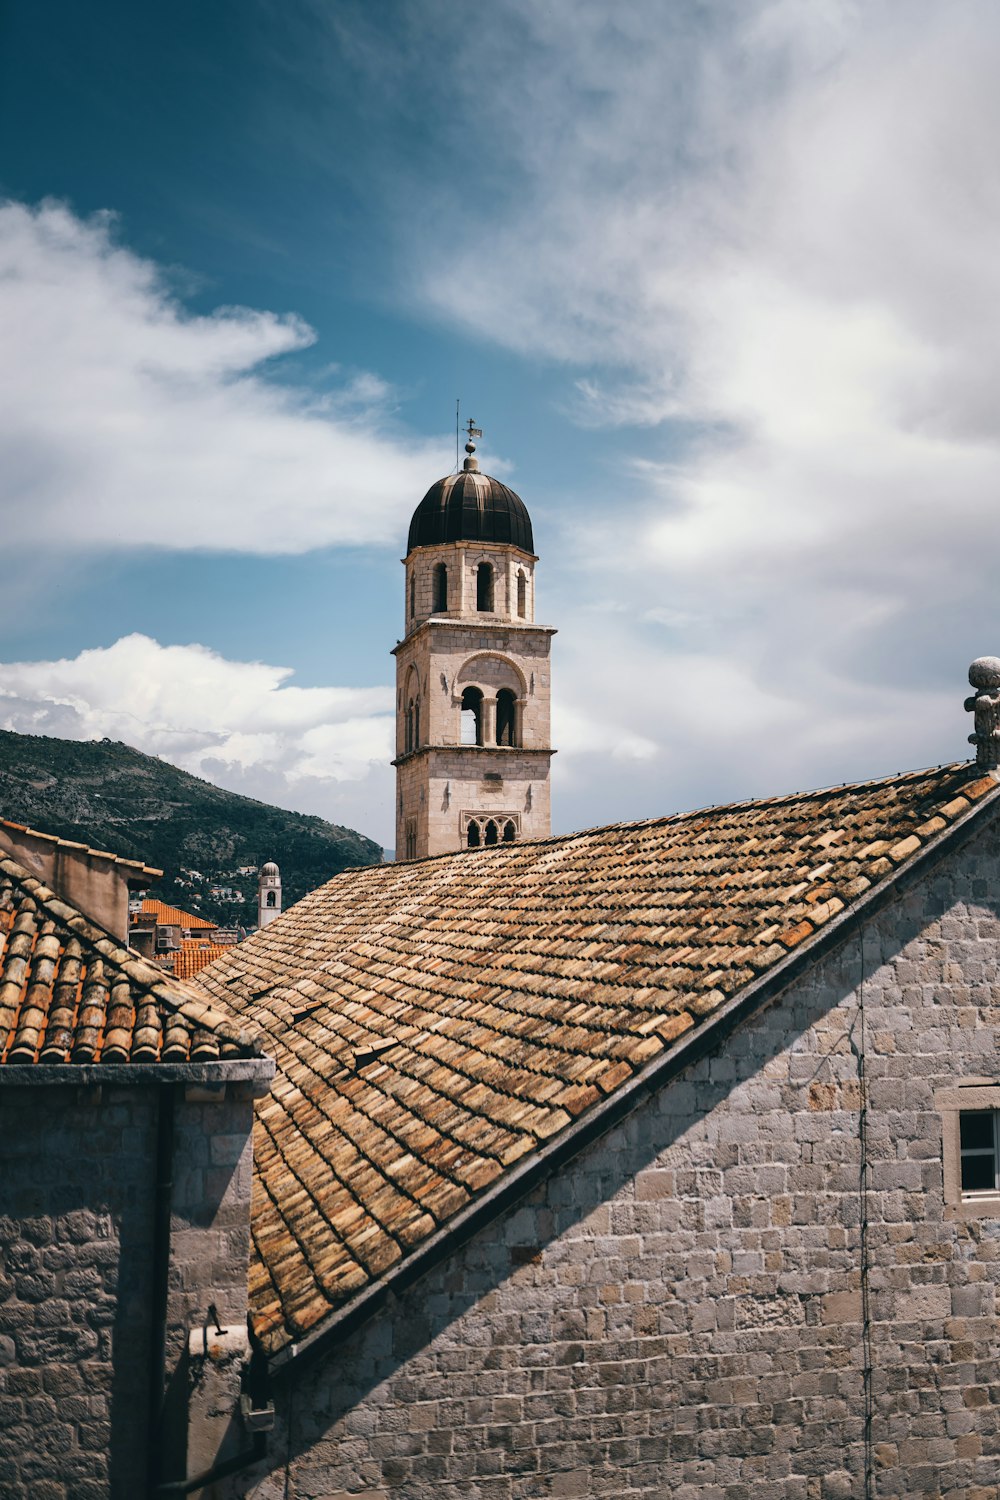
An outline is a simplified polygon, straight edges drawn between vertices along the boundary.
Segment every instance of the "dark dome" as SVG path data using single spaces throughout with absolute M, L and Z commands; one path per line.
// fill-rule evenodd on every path
M 414 512 L 409 529 L 407 553 L 417 547 L 460 541 L 477 541 L 509 544 L 533 554 L 533 540 L 531 522 L 526 507 L 518 495 L 497 480 L 475 470 L 465 470 L 438 480 L 428 491 Z

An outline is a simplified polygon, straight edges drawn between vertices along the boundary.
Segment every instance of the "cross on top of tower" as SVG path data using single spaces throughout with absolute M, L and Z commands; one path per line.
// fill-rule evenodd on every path
M 465 447 L 467 457 L 463 466 L 466 471 L 478 471 L 478 461 L 474 456 L 476 448 L 473 438 L 482 436 L 482 430 L 475 426 L 471 417 L 467 424 L 468 438 Z

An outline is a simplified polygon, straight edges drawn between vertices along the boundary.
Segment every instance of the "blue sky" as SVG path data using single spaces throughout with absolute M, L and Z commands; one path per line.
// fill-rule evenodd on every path
M 0 562 L 0 725 L 25 731 L 122 738 L 226 785 L 391 838 L 391 657 L 401 618 L 401 553 L 409 511 L 454 458 L 454 398 L 485 428 L 482 461 L 523 495 L 536 525 L 540 616 L 556 626 L 554 824 L 563 829 L 870 775 L 964 755 L 963 680 L 971 656 L 1000 649 L 993 566 L 1000 535 L 995 309 L 998 304 L 998 14 L 988 3 L 707 0 L 703 3 L 581 0 L 230 3 L 87 7 L 13 0 L 0 19 L 0 433 L 6 538 Z

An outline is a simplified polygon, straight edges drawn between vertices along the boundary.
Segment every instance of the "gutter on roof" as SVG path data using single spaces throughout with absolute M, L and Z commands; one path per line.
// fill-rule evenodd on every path
M 521 1164 L 499 1178 L 495 1185 L 445 1224 L 415 1250 L 298 1340 L 284 1345 L 268 1359 L 273 1374 L 289 1371 L 298 1360 L 308 1363 L 326 1352 L 327 1346 L 344 1339 L 372 1317 L 392 1295 L 399 1294 L 453 1250 L 458 1249 L 496 1217 L 522 1199 L 531 1189 L 616 1125 L 646 1096 L 658 1090 L 724 1040 L 748 1017 L 776 999 L 806 969 L 837 946 L 850 926 L 876 913 L 909 887 L 922 872 L 963 842 L 970 824 L 1000 804 L 1000 772 L 992 774 L 998 785 L 925 845 L 872 891 L 866 892 L 759 978 L 752 981 L 720 1005 L 705 1024 L 696 1027 L 661 1056 L 650 1061 L 643 1069 Z

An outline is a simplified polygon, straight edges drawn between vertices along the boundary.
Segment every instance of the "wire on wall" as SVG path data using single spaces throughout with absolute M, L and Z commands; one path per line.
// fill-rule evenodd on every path
M 859 923 L 858 929 L 860 962 L 857 1017 L 849 1033 L 850 1048 L 856 1060 L 859 1098 L 859 1253 L 862 1317 L 864 1480 L 864 1500 L 875 1500 L 873 1358 L 870 1295 L 870 1216 L 869 1209 L 868 1096 L 866 1072 L 867 1037 L 866 1031 L 864 927 Z

